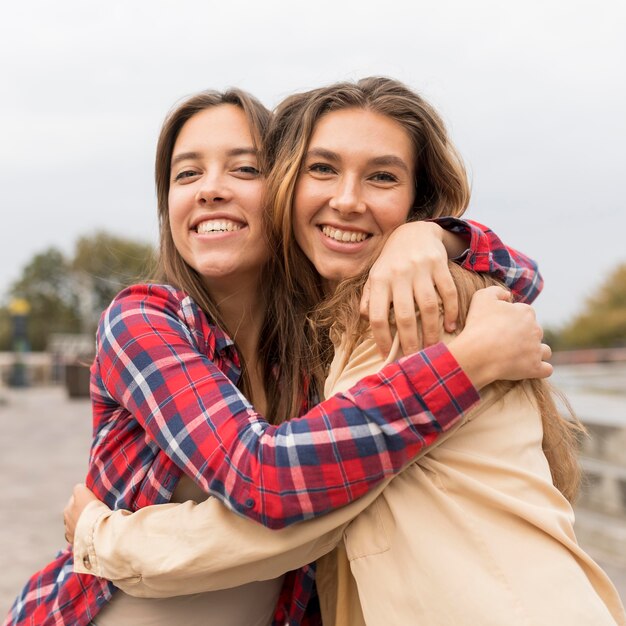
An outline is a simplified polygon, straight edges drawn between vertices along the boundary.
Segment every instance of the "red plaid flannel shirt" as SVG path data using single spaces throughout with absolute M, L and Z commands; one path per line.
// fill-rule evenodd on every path
M 397 472 L 424 446 L 430 444 L 478 401 L 477 393 L 444 346 L 438 345 L 390 365 L 345 393 L 323 402 L 303 417 L 272 427 L 259 416 L 236 388 L 240 363 L 229 338 L 211 323 L 190 299 L 172 287 L 139 285 L 122 292 L 103 315 L 98 334 L 98 356 L 92 368 L 94 435 L 87 485 L 111 507 L 135 510 L 147 505 L 168 502 L 182 471 L 228 507 L 267 526 L 276 528 L 332 510 L 361 496 L 388 475 Z M 110 582 L 72 572 L 72 550 L 66 549 L 50 564 L 31 578 L 10 611 L 5 624 L 56 625 L 87 625 L 116 590 Z M 462 263 L 471 269 L 491 272 L 504 279 L 523 300 L 535 296 L 541 284 L 533 264 L 521 254 L 503 249 L 492 232 L 454 220 L 448 226 L 471 237 L 471 250 Z M 314 601 L 314 567 L 308 566 L 287 576 L 274 624 L 320 624 Z

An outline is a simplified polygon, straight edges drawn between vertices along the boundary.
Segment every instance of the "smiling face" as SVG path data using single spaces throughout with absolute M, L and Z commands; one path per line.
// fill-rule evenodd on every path
M 170 226 L 174 243 L 184 260 L 202 276 L 207 287 L 222 291 L 225 286 L 240 285 L 246 279 L 258 280 L 260 270 L 268 257 L 262 222 L 263 214 L 262 199 L 264 180 L 258 170 L 257 154 L 245 113 L 237 105 L 225 104 L 210 107 L 192 116 L 183 126 L 176 140 L 172 155 L 168 201 Z
M 313 131 L 296 185 L 293 206 L 293 225 L 296 241 L 331 290 L 339 281 L 359 274 L 380 248 L 385 239 L 396 227 L 405 222 L 414 199 L 415 156 L 410 136 L 398 122 L 384 115 L 363 109 L 349 108 L 328 113 L 318 121 Z

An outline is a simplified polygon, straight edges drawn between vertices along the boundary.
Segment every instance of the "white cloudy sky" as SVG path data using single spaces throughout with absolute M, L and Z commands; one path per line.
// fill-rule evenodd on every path
M 254 92 L 270 107 L 291 92 L 346 78 L 382 73 L 401 79 L 430 99 L 440 109 L 472 173 L 473 189 L 471 216 L 490 225 L 508 242 L 538 259 L 548 284 L 536 307 L 544 324 L 561 324 L 573 315 L 610 269 L 626 258 L 625 162 L 626 126 L 626 4 L 621 0 L 508 0 L 406 0 L 287 1 L 113 0 L 98 3 L 85 0 L 26 1 L 3 4 L 0 14 L 0 208 L 0 295 L 34 253 L 55 245 L 69 252 L 78 236 L 100 229 L 156 242 L 156 224 L 152 172 L 155 139 L 164 114 L 176 100 L 197 90 L 237 85 Z

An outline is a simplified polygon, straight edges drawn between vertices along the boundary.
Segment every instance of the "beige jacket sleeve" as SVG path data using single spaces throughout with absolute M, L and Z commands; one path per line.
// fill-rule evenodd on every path
M 375 500 L 387 484 L 389 479 L 369 494 L 347 506 L 320 517 L 279 530 L 271 530 L 235 514 L 212 497 L 201 503 L 190 502 L 150 506 L 133 513 L 121 510 L 112 511 L 103 503 L 90 503 L 79 518 L 75 534 L 75 572 L 91 574 L 108 579 L 128 594 L 140 597 L 168 597 L 234 587 L 256 580 L 271 579 L 311 562 L 332 550 L 341 540 L 346 525 Z M 346 360 L 344 351 L 339 347 L 328 378 L 326 390 L 332 394 L 349 387 L 362 377 L 375 372 L 398 355 L 397 340 L 388 359 L 382 360 L 372 340 L 364 340 Z
M 190 502 L 150 506 L 133 513 L 122 510 L 112 511 L 101 502 L 90 503 L 81 514 L 76 528 L 74 547 L 75 558 L 74 571 L 94 575 L 108 579 L 125 592 L 137 597 L 170 597 L 233 587 L 254 581 L 271 579 L 309 563 L 330 551 L 341 540 L 345 526 L 377 497 L 387 483 L 383 484 L 373 492 L 347 506 L 320 517 L 279 530 L 271 530 L 231 512 L 213 497 L 201 503 Z

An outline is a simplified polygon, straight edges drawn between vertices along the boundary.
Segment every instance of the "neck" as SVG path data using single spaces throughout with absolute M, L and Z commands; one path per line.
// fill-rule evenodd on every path
M 237 288 L 217 292 L 212 289 L 212 296 L 219 310 L 229 335 L 235 342 L 246 369 L 249 386 L 248 393 L 248 398 L 262 415 L 266 415 L 268 407 L 264 384 L 263 367 L 259 352 L 259 342 L 266 309 L 266 301 L 257 275 L 253 281 L 237 281 Z
M 220 312 L 223 321 L 226 326 L 225 330 L 236 343 L 243 359 L 250 368 L 254 367 L 258 359 L 258 344 L 266 309 L 265 298 L 260 285 L 259 275 L 245 279 L 238 278 L 227 285 L 220 285 L 212 284 L 208 286 L 211 297 Z
M 331 280 L 323 279 L 322 284 L 322 288 L 324 292 L 324 296 L 327 297 L 332 296 L 335 292 L 340 281 L 335 281 Z

